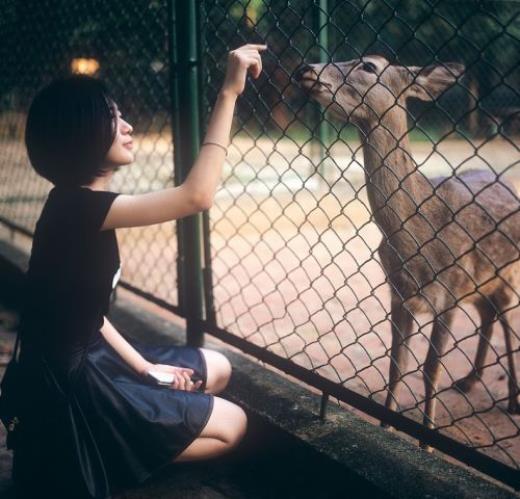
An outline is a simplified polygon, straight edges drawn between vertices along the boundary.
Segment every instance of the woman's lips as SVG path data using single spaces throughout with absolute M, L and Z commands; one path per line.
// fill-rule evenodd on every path
M 133 142 L 129 142 L 125 144 L 124 143 L 124 147 L 128 149 L 132 149 L 133 147 Z

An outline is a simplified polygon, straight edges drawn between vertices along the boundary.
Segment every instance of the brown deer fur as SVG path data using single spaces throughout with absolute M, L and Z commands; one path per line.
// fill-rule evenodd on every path
M 408 136 L 406 97 L 434 100 L 463 74 L 464 66 L 454 63 L 417 67 L 391 65 L 384 57 L 371 56 L 345 62 L 305 65 L 297 73 L 300 86 L 337 118 L 357 125 L 362 142 L 367 193 L 374 219 L 383 235 L 378 251 L 391 289 L 391 323 L 392 337 L 390 371 L 386 407 L 395 411 L 398 385 L 406 370 L 409 345 L 415 314 L 427 312 L 433 317 L 431 340 L 424 367 L 425 401 L 424 424 L 432 429 L 435 417 L 435 396 L 440 374 L 440 359 L 446 348 L 454 313 L 461 302 L 469 302 L 475 305 L 480 318 L 479 341 L 474 368 L 454 385 L 466 393 L 481 376 L 494 322 L 498 317 L 505 334 L 509 374 L 509 412 L 520 413 L 513 353 L 514 334 L 510 326 L 511 309 L 519 303 L 520 265 L 518 243 L 520 239 L 520 202 L 512 186 L 488 171 L 471 170 L 447 178 L 428 179 L 418 168 L 411 155 Z

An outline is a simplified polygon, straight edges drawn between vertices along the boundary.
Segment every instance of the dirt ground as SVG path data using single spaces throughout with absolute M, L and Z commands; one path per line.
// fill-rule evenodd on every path
M 228 330 L 377 401 L 384 402 L 389 365 L 388 351 L 391 340 L 389 325 L 389 293 L 376 251 L 381 235 L 371 220 L 366 196 L 359 144 L 338 144 L 331 149 L 329 158 L 320 163 L 316 150 L 285 140 L 274 142 L 265 138 L 258 140 L 234 139 L 220 188 L 210 213 L 212 269 L 218 325 Z M 470 393 L 463 394 L 451 388 L 452 382 L 468 373 L 475 357 L 477 343 L 475 310 L 469 307 L 459 310 L 446 353 L 442 358 L 442 374 L 438 393 L 437 424 L 446 433 L 511 466 L 520 466 L 519 416 L 507 413 L 507 368 L 503 333 L 496 327 L 483 376 Z M 154 226 L 117 230 L 124 280 L 176 304 L 176 241 L 174 224 L 167 223 Z M 474 167 L 496 171 L 499 180 L 509 178 L 520 191 L 519 145 L 500 138 L 480 145 L 450 138 L 434 146 L 430 143 L 413 143 L 413 154 L 421 170 L 429 176 L 444 175 Z M 119 192 L 143 192 L 171 185 L 171 143 L 161 136 L 136 137 L 136 162 L 117 173 L 110 188 Z M 49 186 L 41 183 L 22 162 L 0 170 L 0 215 L 32 229 Z M 408 369 L 403 378 L 399 399 L 399 411 L 421 421 L 424 393 L 422 367 L 429 344 L 430 318 L 419 316 L 417 330 L 411 341 Z M 18 146 L 8 143 L 7 151 L 10 158 L 20 158 Z M 514 322 L 516 336 L 520 332 L 519 320 Z M 29 250 L 30 242 L 19 242 Z

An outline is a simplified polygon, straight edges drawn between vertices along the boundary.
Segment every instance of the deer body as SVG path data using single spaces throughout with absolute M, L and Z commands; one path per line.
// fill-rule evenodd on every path
M 456 80 L 453 75 L 461 75 L 462 66 L 451 63 L 446 67 L 434 66 L 426 68 L 392 66 L 383 58 L 378 56 L 342 63 L 319 64 L 303 67 L 298 76 L 302 86 L 318 101 L 339 118 L 353 122 L 359 131 L 363 149 L 367 194 L 374 219 L 383 235 L 378 251 L 391 291 L 391 311 L 392 343 L 388 391 L 386 407 L 395 410 L 398 384 L 406 370 L 409 345 L 415 314 L 428 313 L 433 317 L 431 339 L 424 367 L 425 400 L 424 423 L 429 427 L 434 427 L 435 409 L 435 394 L 440 374 L 440 360 L 448 341 L 454 313 L 461 302 L 474 304 L 480 316 L 480 336 L 474 368 L 467 376 L 454 385 L 467 392 L 481 375 L 494 321 L 499 318 L 505 333 L 509 372 L 509 412 L 519 413 L 509 308 L 517 304 L 520 287 L 520 202 L 513 188 L 486 171 L 470 170 L 453 177 L 432 179 L 426 178 L 413 160 L 407 135 L 406 98 L 411 95 L 421 98 L 435 96 Z
M 462 301 L 479 303 L 484 296 L 494 295 L 509 284 L 520 285 L 520 256 L 517 244 L 520 239 L 520 224 L 516 215 L 506 218 L 520 208 L 513 189 L 497 182 L 495 176 L 484 171 L 470 170 L 457 177 L 428 180 L 419 170 L 410 155 L 407 140 L 397 141 L 388 137 L 388 131 L 374 131 L 363 145 L 366 173 L 367 194 L 374 217 L 383 234 L 379 249 L 381 261 L 394 290 L 400 294 L 395 298 L 405 303 L 411 312 L 441 314 Z M 504 266 L 497 277 L 496 270 Z

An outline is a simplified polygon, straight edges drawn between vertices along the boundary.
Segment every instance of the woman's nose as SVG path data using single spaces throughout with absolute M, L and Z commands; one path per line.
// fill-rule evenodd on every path
M 124 124 L 125 122 L 125 128 L 127 133 L 132 133 L 133 131 L 133 127 L 129 123 L 125 121 Z

